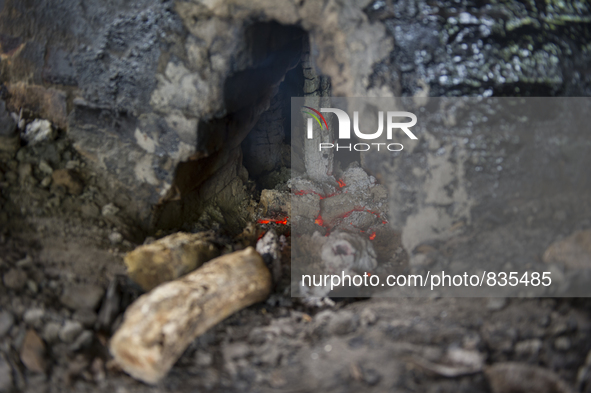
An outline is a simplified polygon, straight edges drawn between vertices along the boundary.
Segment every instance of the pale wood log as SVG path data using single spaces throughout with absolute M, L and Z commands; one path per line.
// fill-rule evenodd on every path
M 136 300 L 126 311 L 122 325 L 113 336 L 110 343 L 110 351 L 121 368 L 135 378 L 147 383 L 154 384 L 163 378 L 190 343 L 197 337 L 228 316 L 245 307 L 266 299 L 270 293 L 272 284 L 271 275 L 261 257 L 251 246 L 247 249 L 222 256 L 208 262 L 198 269 L 176 280 L 162 284 Z

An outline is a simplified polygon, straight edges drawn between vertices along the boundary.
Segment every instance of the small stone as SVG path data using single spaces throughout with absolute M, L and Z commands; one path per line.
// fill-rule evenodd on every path
M 554 263 L 561 264 L 570 269 L 589 269 L 591 266 L 591 230 L 584 230 L 575 232 L 563 240 L 557 241 L 550 245 L 543 255 L 543 261 L 548 264 Z
M 34 308 L 32 309 L 28 309 L 23 315 L 23 321 L 28 325 L 34 327 L 39 327 L 42 325 L 44 314 L 45 316 L 45 312 L 43 309 L 39 308 Z
M 27 330 L 20 352 L 20 359 L 29 371 L 39 373 L 44 373 L 46 364 L 44 358 L 45 352 L 45 345 L 43 341 L 34 330 Z
M 70 347 L 70 350 L 75 351 L 88 347 L 92 343 L 93 339 L 94 336 L 92 331 L 90 330 L 84 330 L 77 338 Z
M 49 208 L 55 208 L 60 206 L 61 201 L 59 196 L 55 196 L 47 200 L 46 207 Z
M 84 309 L 96 309 L 104 294 L 104 289 L 97 285 L 79 285 L 76 284 L 65 287 L 60 300 L 64 305 L 71 309 L 77 310 Z
M 6 110 L 5 103 L 4 101 L 0 100 L 0 151 L 9 152 L 7 153 L 13 154 L 17 152 L 20 146 L 20 139 L 19 134 L 17 131 L 17 125 L 13 118 L 10 116 Z
M 28 163 L 23 163 L 19 165 L 18 169 L 20 182 L 23 184 L 28 183 L 34 183 L 35 180 L 32 175 L 32 165 Z
M 81 209 L 82 216 L 88 218 L 95 218 L 97 217 L 101 214 L 97 205 L 93 203 L 87 203 L 82 206 Z
M 542 341 L 538 339 L 533 339 L 529 340 L 519 341 L 515 346 L 515 351 L 516 355 L 521 356 L 534 356 L 538 354 L 543 345 Z
M 346 311 L 340 311 L 342 312 L 335 313 L 333 317 L 330 321 L 328 325 L 328 331 L 333 334 L 338 335 L 344 335 L 352 332 L 356 330 L 357 326 L 357 320 L 352 312 Z
M 69 170 L 76 169 L 80 166 L 80 162 L 76 160 L 68 160 L 65 166 L 66 169 L 71 169 Z
M 53 129 L 51 123 L 47 120 L 36 119 L 32 123 L 27 124 L 23 138 L 28 141 L 30 145 L 33 145 L 41 142 L 48 141 L 55 139 L 56 133 Z
M 197 366 L 202 367 L 206 367 L 210 366 L 213 362 L 213 357 L 210 353 L 202 351 L 197 351 L 196 355 L 195 356 L 195 362 Z
M 42 336 L 45 341 L 49 343 L 52 343 L 58 340 L 60 329 L 61 331 L 61 326 L 59 323 L 55 322 L 48 322 L 45 326 L 42 333 Z
M 32 280 L 27 280 L 26 285 L 29 290 L 30 291 L 34 294 L 36 294 L 38 291 L 38 286 L 36 282 Z
M 46 188 L 50 186 L 52 181 L 52 177 L 51 176 L 47 176 L 43 178 L 40 184 L 43 188 Z
M 487 302 L 487 309 L 493 311 L 498 311 L 502 309 L 506 306 L 507 302 L 506 298 L 489 298 Z
M 39 169 L 40 171 L 49 175 L 50 175 L 53 173 L 53 169 L 52 168 L 46 161 L 42 160 L 41 160 L 39 164 Z
M 65 187 L 70 194 L 75 195 L 80 195 L 83 190 L 83 185 L 75 171 L 67 169 L 60 169 L 53 172 L 52 177 L 53 181 L 56 185 Z
M 570 349 L 571 347 L 571 342 L 569 338 L 564 336 L 562 336 L 557 338 L 554 342 L 554 348 L 557 350 L 562 351 L 566 351 Z
M 251 354 L 252 350 L 250 346 L 243 342 L 238 342 L 224 345 L 222 351 L 224 358 L 226 362 L 230 362 L 234 360 L 243 358 Z
M 83 326 L 88 328 L 93 326 L 97 319 L 97 315 L 93 310 L 89 309 L 79 309 L 81 310 L 77 310 L 73 313 L 72 318 L 76 321 L 80 322 Z
M 8 272 L 4 274 L 3 279 L 4 284 L 7 288 L 15 290 L 20 290 L 26 285 L 27 277 L 26 273 L 22 270 L 13 268 L 8 271 Z
M 26 257 L 16 262 L 16 266 L 19 268 L 24 268 L 28 267 L 32 265 L 33 259 L 30 255 L 27 255 Z
M 80 334 L 83 330 L 83 326 L 80 322 L 67 320 L 59 332 L 59 336 L 60 340 L 66 343 L 70 343 L 74 341 Z
M 4 355 L 0 352 L 0 392 L 10 392 L 13 387 L 13 382 L 12 369 L 10 365 Z
M 114 203 L 110 203 L 108 204 L 103 206 L 101 210 L 101 211 L 102 216 L 106 217 L 109 216 L 113 216 L 117 214 L 118 213 L 120 209 L 113 204 Z
M 378 318 L 374 311 L 368 308 L 365 308 L 360 314 L 361 324 L 364 326 L 372 325 L 376 322 Z
M 0 337 L 2 337 L 7 333 L 9 332 L 12 327 L 14 323 L 14 316 L 10 312 L 5 310 L 5 311 L 0 312 Z
M 94 379 L 95 382 L 101 382 L 105 380 L 106 379 L 106 375 L 103 361 L 100 357 L 96 357 L 92 362 L 90 367 L 90 371 L 92 372 Z
M 111 233 L 108 235 L 110 242 L 113 244 L 118 244 L 122 242 L 123 241 L 123 237 L 119 232 L 115 231 Z

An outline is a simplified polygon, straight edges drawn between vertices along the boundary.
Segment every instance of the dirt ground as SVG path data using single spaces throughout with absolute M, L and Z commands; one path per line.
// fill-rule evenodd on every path
M 0 276 L 0 392 L 196 392 L 205 391 L 302 392 L 313 391 L 336 392 L 363 391 L 436 392 L 591 392 L 591 302 L 585 299 L 420 298 L 336 300 L 335 304 L 312 308 L 291 297 L 283 286 L 266 301 L 238 312 L 195 340 L 160 385 L 147 386 L 122 373 L 110 358 L 107 347 L 109 337 L 120 322 L 125 307 L 141 293 L 126 277 L 122 256 L 144 240 L 145 234 L 133 229 L 118 212 L 117 201 L 107 200 L 99 175 L 90 172 L 63 135 L 52 141 L 22 148 L 13 156 L 5 155 L 0 162 Z M 106 304 L 116 304 L 116 311 L 109 316 L 104 310 Z

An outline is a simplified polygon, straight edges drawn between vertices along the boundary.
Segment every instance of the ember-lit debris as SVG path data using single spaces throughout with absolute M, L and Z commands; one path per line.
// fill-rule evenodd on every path
M 294 239 L 294 256 L 293 265 L 298 273 L 334 274 L 342 272 L 369 272 L 377 269 L 382 272 L 394 269 L 398 272 L 404 263 L 405 255 L 395 252 L 400 247 L 397 241 L 387 241 L 388 236 L 393 240 L 401 238 L 389 228 L 387 214 L 387 193 L 384 187 L 377 184 L 376 179 L 365 172 L 355 161 L 334 181 L 335 185 L 330 182 L 317 183 L 308 179 L 292 178 L 292 209 L 294 230 L 297 240 Z M 331 290 L 326 288 L 300 288 L 306 296 L 326 296 Z M 321 244 L 321 250 L 309 245 L 308 240 Z M 371 243 L 378 238 L 378 233 L 385 233 L 381 240 L 375 244 Z
M 265 217 L 271 217 L 275 215 L 287 216 L 291 216 L 291 196 L 288 192 L 284 192 L 276 190 L 264 190 L 261 192 L 260 203 L 262 210 L 262 215 Z
M 282 270 L 281 261 L 281 247 L 277 233 L 272 228 L 256 243 L 256 250 L 262 257 L 272 274 L 274 284 L 276 285 L 280 282 Z
M 343 271 L 346 273 L 352 270 L 360 272 L 370 272 L 377 267 L 376 254 L 371 243 L 364 237 L 360 235 L 346 232 L 332 232 L 322 247 L 321 252 L 321 257 L 325 267 L 326 272 L 330 274 L 337 274 Z

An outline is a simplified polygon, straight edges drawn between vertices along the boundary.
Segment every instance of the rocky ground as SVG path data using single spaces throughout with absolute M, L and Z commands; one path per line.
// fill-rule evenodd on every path
M 0 351 L 0 391 L 44 392 L 71 391 L 159 392 L 230 391 L 362 391 L 439 392 L 591 392 L 591 334 L 590 302 L 584 299 L 366 299 L 342 300 L 319 307 L 310 307 L 289 296 L 288 285 L 280 285 L 267 301 L 238 312 L 194 341 L 164 380 L 154 388 L 138 382 L 121 372 L 111 359 L 106 346 L 110 336 L 120 322 L 120 313 L 142 291 L 126 278 L 122 255 L 146 240 L 144 234 L 127 224 L 115 202 L 104 197 L 105 184 L 79 158 L 64 135 L 53 130 L 48 138 L 3 152 L 0 168 L 1 203 L 0 222 Z M 288 247 L 284 251 L 284 270 L 289 270 Z

